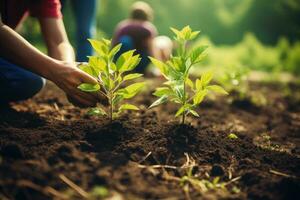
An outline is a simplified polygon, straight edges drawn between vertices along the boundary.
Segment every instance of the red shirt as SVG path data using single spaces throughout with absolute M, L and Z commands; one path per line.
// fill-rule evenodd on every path
M 29 14 L 34 17 L 41 18 L 60 18 L 62 17 L 61 10 L 61 5 L 59 0 L 0 0 L 0 10 L 2 18 L 3 23 L 9 26 L 14 29 L 15 28 L 16 28 L 19 23 Z

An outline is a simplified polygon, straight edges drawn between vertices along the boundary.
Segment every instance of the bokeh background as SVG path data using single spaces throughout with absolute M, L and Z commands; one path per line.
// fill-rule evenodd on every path
M 209 67 L 213 67 L 220 70 L 259 71 L 266 72 L 277 77 L 281 74 L 288 73 L 294 76 L 300 75 L 300 0 L 145 0 L 153 7 L 155 16 L 154 23 L 161 35 L 165 35 L 172 36 L 169 27 L 181 28 L 186 25 L 190 25 L 193 30 L 201 30 L 201 35 L 193 45 L 206 44 L 210 46 L 208 53 L 208 58 L 200 66 Z M 97 38 L 102 37 L 111 38 L 115 28 L 116 24 L 128 16 L 129 9 L 134 0 L 99 0 L 97 10 Z M 31 19 L 26 21 L 21 31 L 26 38 L 43 51 L 45 51 L 42 39 L 39 33 L 39 26 L 35 19 Z M 71 43 L 74 44 L 74 35 L 75 25 L 72 19 L 73 15 L 67 5 L 64 16 L 64 20 Z

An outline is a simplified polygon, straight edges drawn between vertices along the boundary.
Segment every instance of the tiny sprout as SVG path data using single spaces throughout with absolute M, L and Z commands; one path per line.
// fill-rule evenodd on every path
M 229 139 L 238 139 L 238 136 L 236 134 L 232 133 L 231 132 L 228 136 Z
M 89 39 L 89 41 L 97 53 L 97 55 L 89 57 L 89 62 L 80 66 L 80 69 L 97 79 L 98 83 L 94 85 L 92 84 L 84 83 L 78 86 L 79 89 L 85 92 L 99 93 L 107 98 L 109 104 L 108 109 L 104 109 L 98 106 L 89 110 L 88 114 L 93 115 L 108 115 L 111 121 L 115 118 L 119 116 L 120 113 L 126 110 L 140 110 L 137 106 L 127 103 L 123 104 L 120 103 L 124 100 L 133 98 L 135 95 L 141 91 L 145 84 L 144 82 L 134 83 L 126 87 L 121 88 L 124 82 L 138 78 L 142 76 L 142 74 L 136 73 L 131 74 L 127 72 L 132 70 L 137 66 L 141 59 L 139 56 L 134 54 L 135 52 L 134 50 L 128 51 L 124 53 L 114 63 L 114 57 L 121 47 L 121 44 L 111 48 L 111 40 L 102 39 L 101 41 Z
M 107 188 L 102 186 L 97 186 L 93 187 L 93 188 L 90 193 L 89 193 L 92 199 L 94 198 L 97 199 L 101 198 L 99 199 L 106 198 L 109 194 L 109 192 Z
M 185 118 L 189 113 L 199 118 L 199 114 L 195 110 L 202 102 L 207 94 L 211 91 L 223 94 L 228 94 L 220 85 L 209 85 L 213 77 L 213 72 L 206 72 L 194 82 L 189 78 L 190 68 L 204 59 L 205 55 L 204 53 L 208 46 L 201 46 L 188 51 L 186 47 L 187 42 L 195 39 L 200 32 L 198 31 L 193 31 L 188 25 L 181 30 L 178 30 L 174 28 L 171 28 L 175 35 L 174 39 L 178 46 L 176 54 L 171 56 L 171 58 L 165 63 L 162 62 L 154 58 L 150 57 L 151 62 L 158 68 L 167 81 L 163 84 L 166 86 L 157 88 L 153 94 L 158 97 L 159 97 L 149 108 L 157 106 L 168 101 L 174 102 L 181 105 L 175 116 L 182 116 L 181 124 L 185 124 Z
M 235 185 L 232 189 L 232 192 L 236 194 L 240 193 L 241 192 L 240 188 L 239 188 L 236 186 Z

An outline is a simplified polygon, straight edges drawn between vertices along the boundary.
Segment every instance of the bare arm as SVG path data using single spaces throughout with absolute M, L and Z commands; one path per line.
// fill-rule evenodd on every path
M 74 51 L 71 45 L 68 40 L 68 39 L 62 19 L 50 18 L 40 18 L 39 21 L 41 26 L 41 30 L 43 34 L 44 39 L 46 43 L 48 51 L 48 55 L 53 58 L 64 61 L 69 62 L 71 62 L 75 60 L 74 53 Z
M 95 79 L 89 75 L 76 68 L 76 63 L 65 64 L 61 61 L 51 58 L 45 55 L 38 50 L 29 43 L 22 37 L 13 30 L 7 26 L 3 24 L 0 17 L 0 56 L 7 59 L 14 63 L 19 65 L 26 69 L 42 76 L 52 81 L 67 93 L 67 95 L 73 99 L 77 105 L 86 106 L 91 106 L 95 104 L 98 99 L 93 94 L 81 92 L 76 88 L 79 84 L 84 82 L 91 83 L 96 83 Z
M 149 50 L 148 54 L 149 52 L 150 56 L 156 57 L 155 46 L 154 45 L 154 41 L 153 43 L 154 39 L 151 37 L 149 37 L 146 42 L 148 47 L 148 52 Z

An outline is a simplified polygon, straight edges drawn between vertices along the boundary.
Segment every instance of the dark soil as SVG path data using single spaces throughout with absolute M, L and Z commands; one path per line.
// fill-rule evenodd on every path
M 250 83 L 251 92 L 242 99 L 233 94 L 227 97 L 211 97 L 202 104 L 198 111 L 200 118 L 188 117 L 186 125 L 178 125 L 179 120 L 173 117 L 177 107 L 173 105 L 163 105 L 151 110 L 146 109 L 154 99 L 151 95 L 155 85 L 161 81 L 150 79 L 148 91 L 134 99 L 136 105 L 140 105 L 141 111 L 124 114 L 120 119 L 110 123 L 107 119 L 88 116 L 85 109 L 76 108 L 68 103 L 63 93 L 51 83 L 37 96 L 29 100 L 13 104 L 10 108 L 0 110 L 0 199 L 37 200 L 50 199 L 86 199 L 61 178 L 66 177 L 86 192 L 90 192 L 97 186 L 104 186 L 109 192 L 107 198 L 124 199 L 214 199 L 300 199 L 300 103 L 299 98 L 300 86 L 259 83 Z M 178 180 L 189 171 L 182 166 L 186 163 L 187 156 L 196 163 L 191 168 L 195 178 L 212 182 L 215 177 L 220 177 L 219 183 L 226 183 L 223 189 L 217 187 L 204 192 L 189 184 L 189 192 L 184 192 L 183 184 Z M 258 94 L 264 97 L 267 102 L 252 100 Z M 230 133 L 236 134 L 238 139 L 227 138 Z

